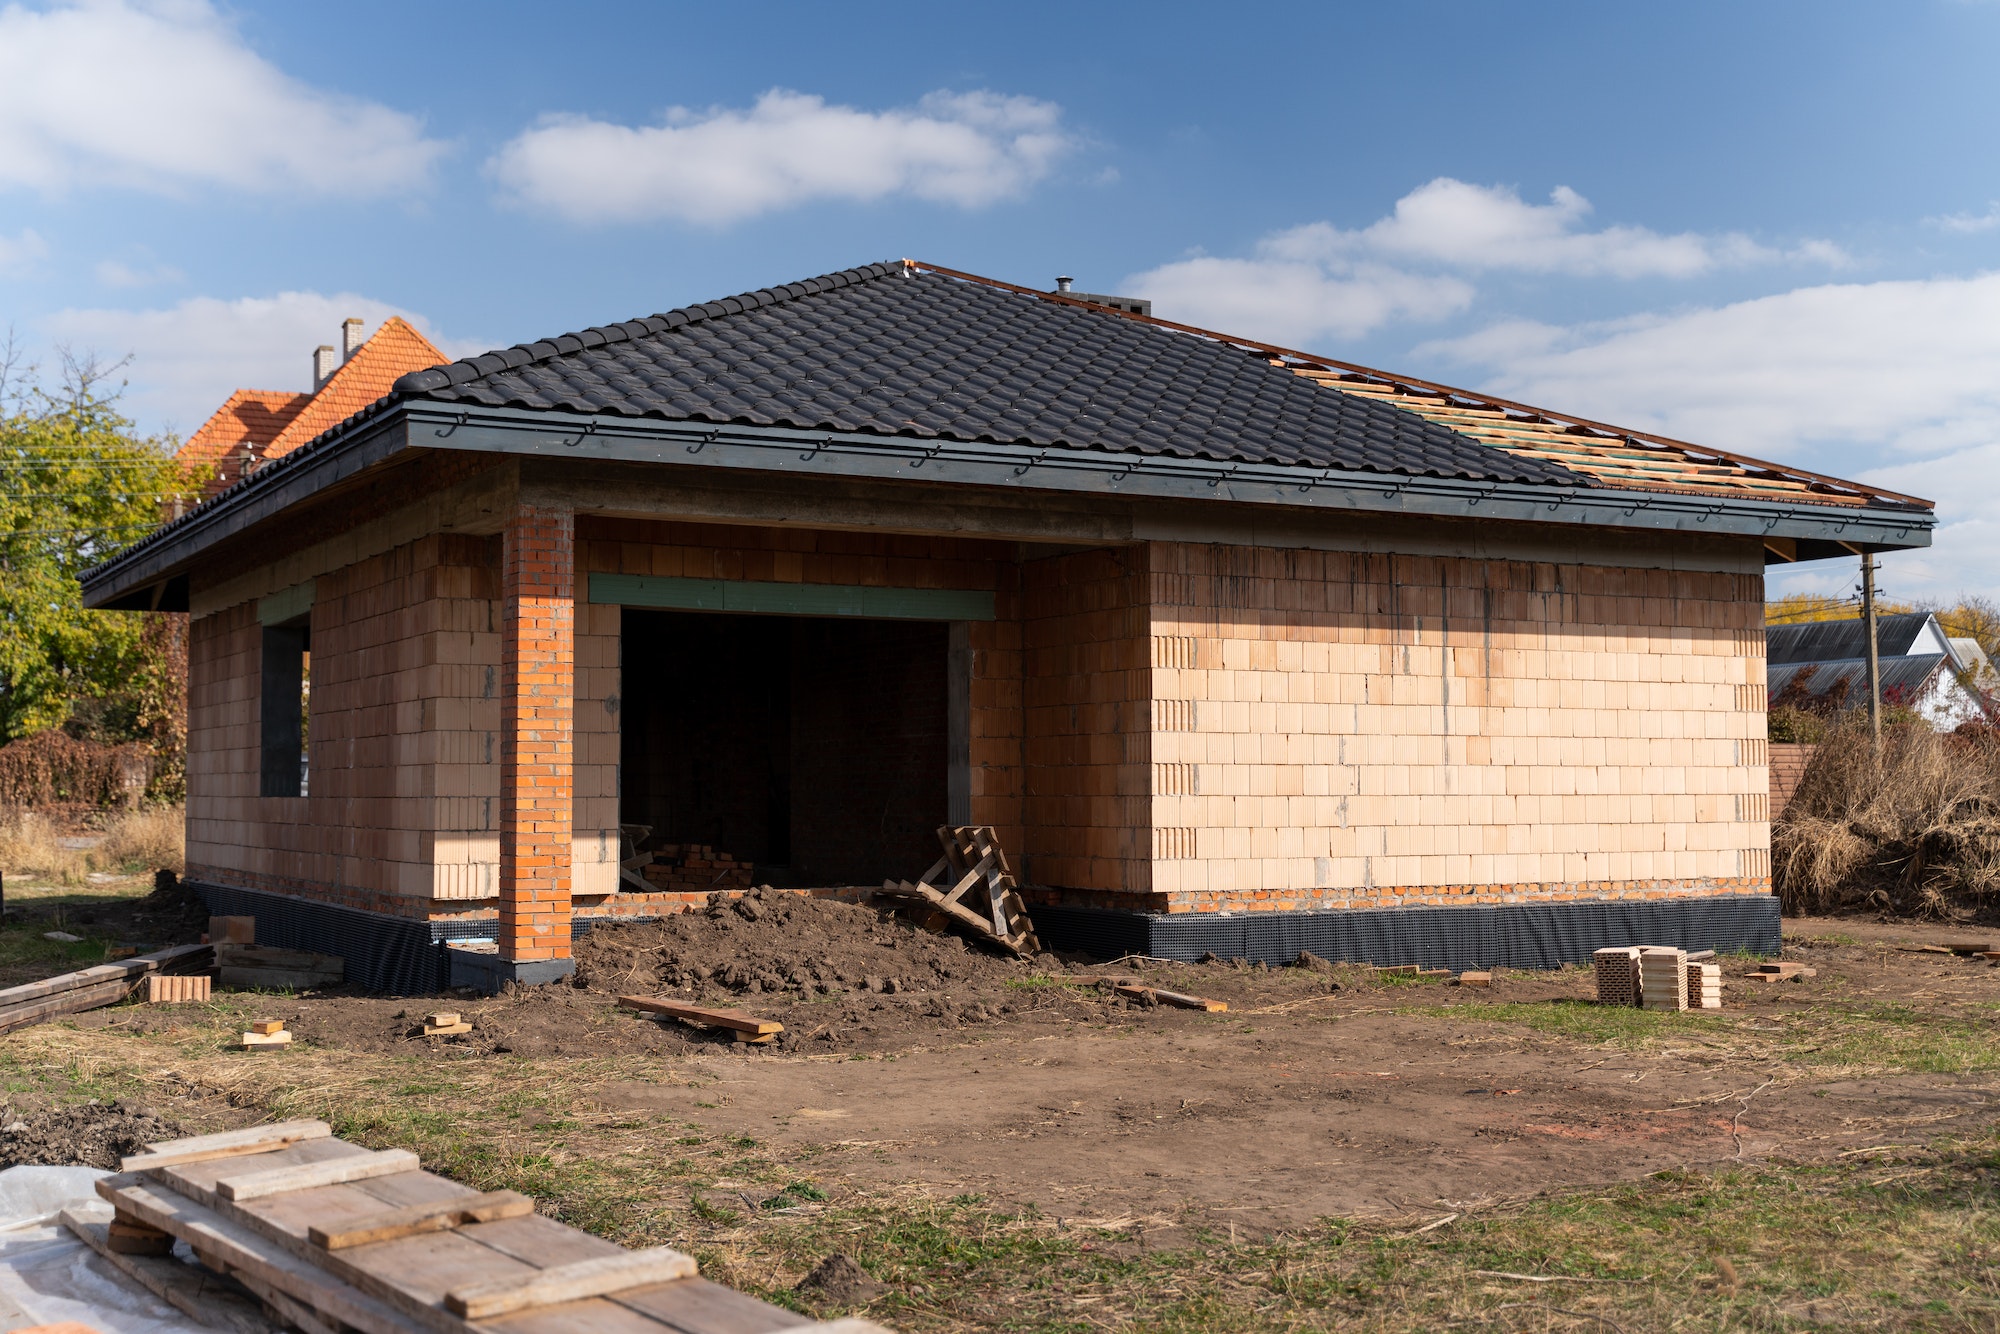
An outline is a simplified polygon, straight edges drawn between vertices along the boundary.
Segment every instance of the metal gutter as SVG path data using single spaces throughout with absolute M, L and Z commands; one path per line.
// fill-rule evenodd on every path
M 944 483 L 1116 497 L 1210 500 L 1328 510 L 1615 527 L 1831 542 L 1878 549 L 1928 546 L 1937 519 L 1927 510 L 1893 505 L 1818 507 L 1757 500 L 1581 486 L 1569 487 L 1176 458 L 1086 449 L 1017 445 L 456 405 L 410 399 L 272 465 L 192 514 L 82 577 L 86 604 L 99 607 L 171 574 L 205 546 L 279 515 L 308 497 L 406 449 L 456 450 L 578 461 L 676 464 L 783 474 Z

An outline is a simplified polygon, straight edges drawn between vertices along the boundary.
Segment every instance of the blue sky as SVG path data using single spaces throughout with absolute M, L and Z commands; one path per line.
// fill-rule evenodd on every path
M 294 5 L 228 8 L 173 2 L 0 8 L 0 319 L 46 364 L 58 345 L 129 361 L 129 408 L 149 431 L 191 431 L 234 387 L 305 387 L 311 347 L 332 340 L 341 316 L 405 313 L 456 355 L 901 254 L 1042 287 L 1066 272 L 1084 289 L 1151 296 L 1159 314 L 1938 497 L 1945 525 L 1935 550 L 1886 559 L 1890 595 L 2000 594 L 2000 79 L 2000 3 L 1332 4 L 1259 10 L 1210 5 Z M 1780 575 L 1778 587 L 1845 592 L 1853 572 L 1820 564 Z

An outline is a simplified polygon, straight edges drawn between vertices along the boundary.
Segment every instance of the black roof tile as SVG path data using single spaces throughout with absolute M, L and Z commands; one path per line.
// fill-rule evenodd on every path
M 405 376 L 396 385 L 397 397 L 602 414 L 1098 449 L 1217 461 L 1288 464 L 1476 480 L 1596 486 L 1595 480 L 1554 463 L 1493 448 L 1393 405 L 1320 387 L 1241 348 L 1123 317 L 890 263 L 857 269 L 495 352 Z

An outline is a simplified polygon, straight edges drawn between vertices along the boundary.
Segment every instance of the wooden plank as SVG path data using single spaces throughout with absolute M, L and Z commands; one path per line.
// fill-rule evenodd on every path
M 59 1216 L 64 1226 L 115 1267 L 156 1296 L 205 1325 L 232 1334 L 279 1334 L 279 1327 L 265 1318 L 257 1302 L 233 1280 L 172 1258 L 125 1254 L 110 1249 L 108 1223 L 91 1212 L 103 1210 L 101 1204 L 63 1210 Z
M 693 1277 L 661 1286 L 629 1292 L 613 1299 L 620 1305 L 649 1316 L 687 1334 L 766 1334 L 803 1329 L 824 1330 L 828 1326 L 802 1323 L 803 1317 L 701 1277 Z M 510 1322 L 499 1326 L 510 1331 L 516 1327 Z
M 709 1008 L 669 999 L 637 996 L 619 997 L 618 1004 L 625 1008 L 662 1014 L 704 1025 L 727 1028 L 754 1036 L 772 1035 L 783 1032 L 783 1025 L 776 1021 L 760 1019 L 740 1011 Z
M 285 1030 L 285 1020 L 258 1020 L 251 1023 L 249 1027 L 249 1031 L 256 1034 L 268 1036 Z
M 667 1247 L 656 1247 L 547 1268 L 529 1276 L 455 1288 L 445 1295 L 446 1310 L 469 1320 L 478 1320 L 548 1305 L 616 1294 L 630 1289 L 694 1277 L 697 1265 L 691 1257 Z
M 277 1048 L 291 1045 L 294 1036 L 285 1030 L 269 1034 L 262 1034 L 254 1032 L 246 1032 L 242 1034 L 240 1045 L 243 1049 L 250 1050 L 265 1048 Z
M 326 1122 L 314 1119 L 303 1119 L 270 1124 L 216 1134 L 150 1143 L 146 1153 L 126 1156 L 120 1161 L 121 1172 L 138 1172 L 217 1159 L 282 1150 L 305 1141 L 330 1138 L 332 1130 Z
M 276 1194 L 419 1170 L 418 1156 L 408 1150 L 392 1149 L 317 1163 L 287 1166 L 220 1179 L 215 1184 L 216 1193 L 223 1199 L 240 1202 Z
M 0 1033 L 10 1032 L 68 1014 L 86 1011 L 118 1003 L 127 996 L 135 984 L 126 979 L 113 979 L 74 989 L 38 1000 L 0 1010 Z
M 184 945 L 93 967 L 26 984 L 0 990 L 0 1010 L 108 981 L 132 978 L 171 966 L 196 966 L 198 956 L 209 956 L 211 947 L 204 945 Z
M 1114 989 L 1126 994 L 1134 994 L 1142 991 L 1148 993 L 1160 1003 L 1181 1008 L 1194 1009 L 1212 1013 L 1228 1011 L 1227 1002 L 1155 988 L 1121 986 Z
M 308 1229 L 308 1241 L 324 1250 L 338 1250 L 414 1235 L 426 1231 L 451 1229 L 465 1224 L 520 1216 L 534 1212 L 533 1198 L 508 1189 L 451 1200 L 387 1210 L 375 1215 L 341 1223 L 330 1231 L 314 1225 Z
M 472 1031 L 473 1025 L 468 1022 L 457 1022 L 444 1026 L 421 1025 L 420 1034 L 427 1037 L 449 1036 L 463 1034 Z
M 383 1302 L 364 1293 L 320 1268 L 288 1253 L 244 1227 L 200 1203 L 152 1185 L 140 1177 L 127 1174 L 98 1179 L 97 1193 L 123 1210 L 188 1242 L 200 1254 L 297 1299 L 308 1309 L 344 1323 L 366 1334 L 415 1334 L 423 1328 Z

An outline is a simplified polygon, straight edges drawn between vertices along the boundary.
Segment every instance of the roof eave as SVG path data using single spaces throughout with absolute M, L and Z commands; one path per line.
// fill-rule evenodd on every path
M 1797 559 L 1927 546 L 1936 516 L 1916 507 L 1799 504 L 1586 486 L 1569 487 L 1152 456 L 1061 446 L 1046 447 L 751 425 L 588 415 L 405 400 L 369 416 L 281 460 L 118 558 L 85 573 L 85 604 L 96 607 L 126 606 L 135 594 L 183 572 L 200 551 L 407 449 L 454 450 L 596 462 L 666 463 L 795 475 L 930 482 L 1140 498 L 1211 500 L 1301 508 L 1734 535 L 1791 542 Z

